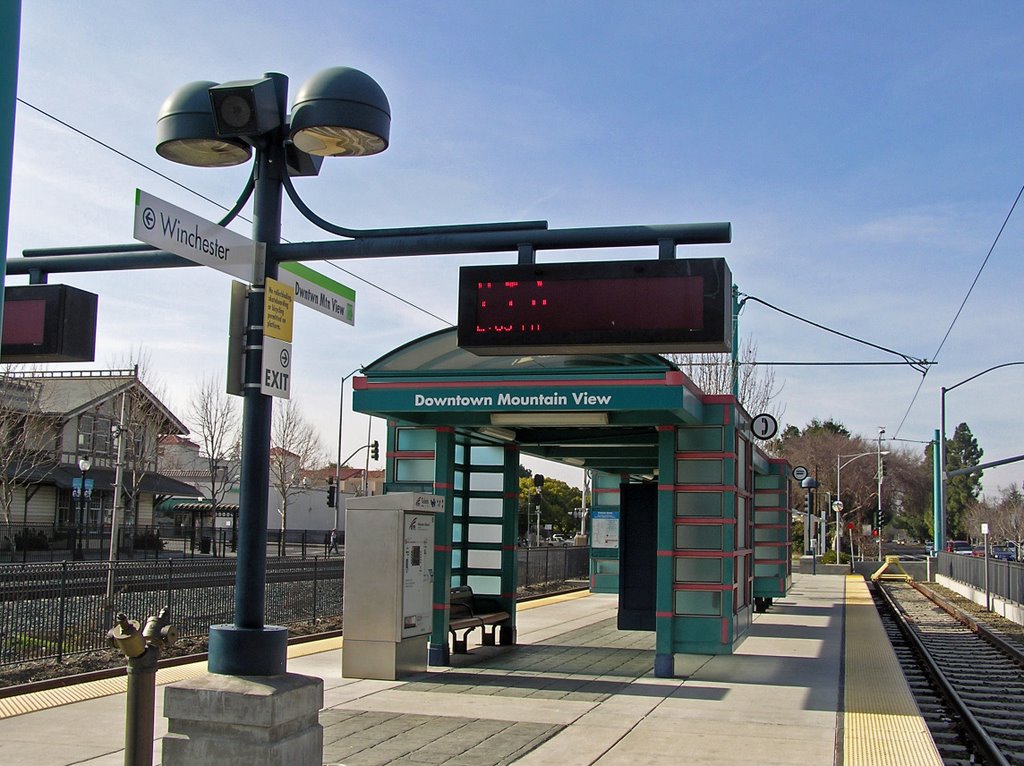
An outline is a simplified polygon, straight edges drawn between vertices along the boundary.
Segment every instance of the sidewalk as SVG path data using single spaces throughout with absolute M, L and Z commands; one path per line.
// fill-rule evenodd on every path
M 597 595 L 520 605 L 517 648 L 476 647 L 453 666 L 397 682 L 342 679 L 339 648 L 289 659 L 289 672 L 319 676 L 325 681 L 324 763 L 351 766 L 392 763 L 479 766 L 508 763 L 529 765 L 624 764 L 676 764 L 683 760 L 704 764 L 832 764 L 836 761 L 845 578 L 836 576 L 797 576 L 789 596 L 755 618 L 753 630 L 734 656 L 685 656 L 679 678 L 661 679 L 653 677 L 654 633 L 617 631 L 615 627 L 617 596 Z M 125 698 L 123 693 L 0 719 L 0 763 L 10 766 L 122 765 Z M 156 737 L 166 732 L 159 688 Z M 206 671 L 202 665 L 178 669 L 179 677 Z M 154 764 L 160 761 L 160 742 L 154 747 Z

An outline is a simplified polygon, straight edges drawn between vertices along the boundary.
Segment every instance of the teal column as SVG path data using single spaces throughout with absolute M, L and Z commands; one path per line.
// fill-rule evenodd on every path
M 21 0 L 10 0 L 0 4 L 0 102 L 0 333 L 2 329 L 3 308 L 10 212 L 10 200 L 12 183 L 13 157 L 20 35 Z
M 658 426 L 659 483 L 658 498 L 657 546 L 655 615 L 656 649 L 654 672 L 656 677 L 672 677 L 674 673 L 674 643 L 676 623 L 674 612 L 674 593 L 675 569 L 674 560 L 675 538 L 674 522 L 675 514 L 675 488 L 673 480 L 676 474 L 675 465 L 676 429 L 672 426 Z
M 445 501 L 444 514 L 436 516 L 434 564 L 434 591 L 433 602 L 434 616 L 432 630 L 428 645 L 428 663 L 433 666 L 446 666 L 450 664 L 450 653 L 448 639 L 449 616 L 448 605 L 451 582 L 452 556 L 452 536 L 454 501 L 455 433 L 451 427 L 436 428 L 434 468 L 435 472 L 434 494 L 443 496 Z
M 519 472 L 520 450 L 517 444 L 506 444 L 504 450 L 502 542 L 501 600 L 502 608 L 512 616 L 511 628 L 499 628 L 502 644 L 514 644 L 516 635 L 518 572 L 518 544 L 519 482 Z
M 945 535 L 942 502 L 942 480 L 940 456 L 939 450 L 943 447 L 941 440 L 942 436 L 939 430 L 935 430 L 932 453 L 933 461 L 933 517 L 932 556 L 945 547 Z

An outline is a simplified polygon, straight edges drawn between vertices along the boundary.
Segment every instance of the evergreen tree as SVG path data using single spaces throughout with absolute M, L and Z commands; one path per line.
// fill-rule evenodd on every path
M 982 471 L 961 475 L 948 479 L 946 487 L 946 528 L 950 537 L 966 539 L 967 535 L 964 520 L 969 508 L 976 502 L 981 490 Z M 946 471 L 950 472 L 962 468 L 978 465 L 984 453 L 966 423 L 960 423 L 956 428 L 951 438 L 946 440 Z

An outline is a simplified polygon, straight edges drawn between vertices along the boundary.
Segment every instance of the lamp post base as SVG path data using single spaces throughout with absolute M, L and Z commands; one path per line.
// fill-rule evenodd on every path
M 208 671 L 215 674 L 243 676 L 272 676 L 286 673 L 287 659 L 287 628 L 280 626 L 267 626 L 255 629 L 240 628 L 233 625 L 215 625 L 210 628 L 208 654 Z

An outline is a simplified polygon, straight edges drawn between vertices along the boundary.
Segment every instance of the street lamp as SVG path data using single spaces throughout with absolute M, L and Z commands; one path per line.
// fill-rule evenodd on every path
M 877 467 L 878 521 L 878 561 L 882 561 L 882 531 L 883 505 L 882 493 L 883 475 L 882 453 L 881 446 L 882 440 L 885 433 L 885 427 L 878 427 L 877 448 Z
M 211 626 L 209 646 L 209 672 L 233 675 L 275 675 L 286 672 L 287 630 L 281 626 L 265 626 L 266 545 L 272 400 L 260 390 L 265 279 L 277 277 L 283 190 L 296 199 L 289 175 L 316 175 L 322 156 L 358 156 L 375 154 L 388 147 L 391 111 L 383 90 L 371 77 L 355 69 L 336 67 L 317 74 L 299 92 L 289 117 L 287 109 L 287 76 L 273 72 L 255 80 L 225 83 L 193 82 L 178 89 L 163 103 L 157 122 L 157 153 L 171 161 L 199 167 L 223 167 L 240 164 L 256 154 L 252 180 L 253 208 L 252 238 L 266 247 L 265 261 L 255 268 L 247 306 L 243 423 L 234 624 Z M 243 205 L 249 188 L 234 210 Z
M 842 469 L 859 458 L 871 455 L 876 455 L 876 451 L 871 451 L 850 455 L 837 455 L 836 498 L 836 502 L 832 504 L 835 512 L 836 531 L 834 544 L 836 557 L 836 563 L 839 563 L 840 543 L 840 515 L 842 510 L 841 485 L 840 477 Z M 879 451 L 877 455 L 888 455 L 891 451 Z M 840 464 L 840 460 L 844 458 L 851 458 L 848 460 Z M 853 555 L 852 544 L 851 546 L 851 556 Z
M 87 501 L 86 476 L 91 467 L 91 460 L 88 455 L 84 455 L 78 459 L 78 466 L 81 473 L 81 484 L 79 489 L 78 518 L 74 556 L 75 560 L 83 560 L 84 556 L 82 543 L 83 531 L 83 527 L 86 523 Z
M 335 473 L 333 479 L 333 484 L 335 488 L 334 517 L 334 521 L 333 530 L 339 530 L 339 524 L 341 481 L 340 473 L 342 456 L 342 433 L 344 405 L 344 394 L 346 381 L 352 376 L 364 368 L 361 366 L 354 369 L 343 377 L 340 382 L 339 403 L 338 432 L 338 438 Z
M 945 548 L 947 488 L 948 480 L 946 468 L 945 399 L 947 393 L 975 379 L 995 370 L 1011 366 L 1024 365 L 1024 361 L 1014 361 L 993 366 L 963 380 L 951 386 L 940 388 L 940 428 L 938 436 L 939 447 L 937 451 L 938 459 L 939 489 L 934 523 L 933 548 L 935 553 Z

